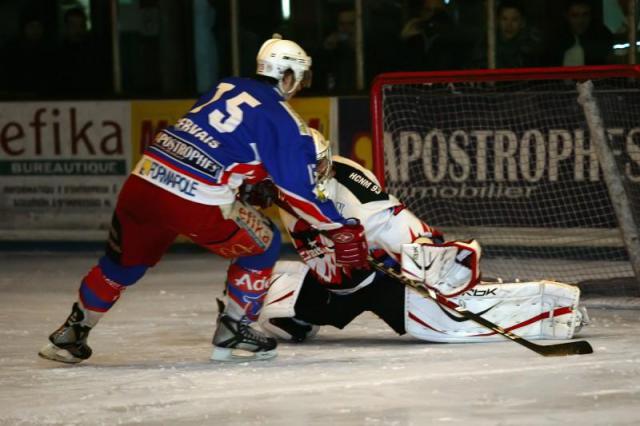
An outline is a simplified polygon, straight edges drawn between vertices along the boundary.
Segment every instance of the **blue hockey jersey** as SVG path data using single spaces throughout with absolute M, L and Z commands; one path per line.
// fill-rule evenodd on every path
M 321 228 L 335 227 L 344 221 L 332 203 L 319 201 L 314 194 L 315 149 L 306 123 L 295 113 L 276 88 L 266 83 L 251 79 L 230 78 L 220 81 L 215 88 L 201 97 L 189 112 L 174 124 L 159 133 L 153 144 L 147 148 L 133 173 L 150 182 L 185 199 L 208 205 L 232 204 L 238 187 L 244 182 L 257 182 L 269 176 L 280 189 L 286 199 L 304 219 Z

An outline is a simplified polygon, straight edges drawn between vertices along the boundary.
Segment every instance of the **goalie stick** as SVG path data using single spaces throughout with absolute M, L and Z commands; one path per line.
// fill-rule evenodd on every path
M 544 345 L 540 345 L 519 336 L 507 330 L 477 314 L 472 312 L 437 293 L 428 290 L 391 269 L 386 267 L 381 263 L 369 256 L 368 261 L 372 267 L 403 284 L 410 287 L 423 296 L 431 299 L 443 306 L 456 312 L 463 317 L 473 321 L 503 336 L 508 339 L 525 347 L 545 357 L 557 356 L 580 355 L 589 354 L 593 353 L 593 347 L 586 341 L 578 341 L 556 344 Z M 295 217 L 300 219 L 300 217 L 286 201 L 279 195 L 275 200 L 276 205 Z

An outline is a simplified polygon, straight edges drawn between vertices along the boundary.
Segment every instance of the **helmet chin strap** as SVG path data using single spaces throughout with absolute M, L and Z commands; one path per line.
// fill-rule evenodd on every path
M 285 91 L 283 86 L 284 80 L 285 79 L 281 79 L 278 83 L 278 89 L 285 99 L 285 100 L 289 100 L 293 95 L 298 87 L 300 83 L 301 82 L 296 80 L 294 84 L 290 90 L 289 91 Z

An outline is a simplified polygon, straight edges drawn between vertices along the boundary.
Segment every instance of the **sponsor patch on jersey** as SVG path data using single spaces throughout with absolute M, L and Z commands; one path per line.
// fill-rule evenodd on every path
M 144 154 L 131 173 L 157 186 L 182 198 L 195 202 L 208 205 L 223 205 L 232 204 L 235 199 L 235 191 L 227 185 L 208 184 L 192 176 L 182 172 L 182 169 L 176 168 L 170 163 L 166 163 Z
M 135 174 L 153 182 L 158 185 L 164 187 L 172 192 L 177 192 L 184 197 L 190 198 L 195 197 L 200 183 L 195 180 L 178 173 L 162 164 L 152 160 L 145 156 L 134 171 Z
M 154 144 L 148 149 L 161 153 L 182 164 L 217 180 L 220 178 L 224 168 L 220 163 L 201 149 L 191 143 L 183 140 L 172 134 L 167 131 L 163 131 L 156 136 Z

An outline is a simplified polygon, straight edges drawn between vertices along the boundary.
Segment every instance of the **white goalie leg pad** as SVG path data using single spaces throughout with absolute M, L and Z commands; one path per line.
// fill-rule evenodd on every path
M 496 284 L 480 284 L 466 294 L 450 300 L 470 311 L 480 315 L 506 330 L 528 339 L 571 339 L 581 323 L 581 316 L 577 309 L 581 290 L 574 286 L 548 281 L 535 281 L 531 282 Z M 504 337 L 472 321 L 462 317 L 456 312 L 441 306 L 432 300 L 424 297 L 407 287 L 405 303 L 405 324 L 407 332 L 418 339 L 435 342 L 447 342 L 451 343 L 474 342 L 503 341 Z
M 263 330 L 272 336 L 286 340 L 292 340 L 292 335 L 286 330 L 273 323 L 270 319 L 281 318 L 290 318 L 296 321 L 300 321 L 295 318 L 295 305 L 298 299 L 303 282 L 310 268 L 306 264 L 296 261 L 278 261 L 275 266 L 271 276 L 271 283 L 258 319 L 258 323 Z M 317 334 L 319 326 L 312 326 L 310 331 L 305 338 L 310 338 Z
M 411 280 L 419 282 L 426 287 L 439 293 L 446 297 L 452 297 L 462 294 L 477 284 L 480 276 L 479 265 L 481 249 L 479 244 L 475 239 L 467 242 L 457 241 L 452 241 L 441 244 L 437 244 L 429 242 L 421 242 L 419 238 L 415 243 L 403 244 L 402 248 L 401 259 L 402 274 Z

